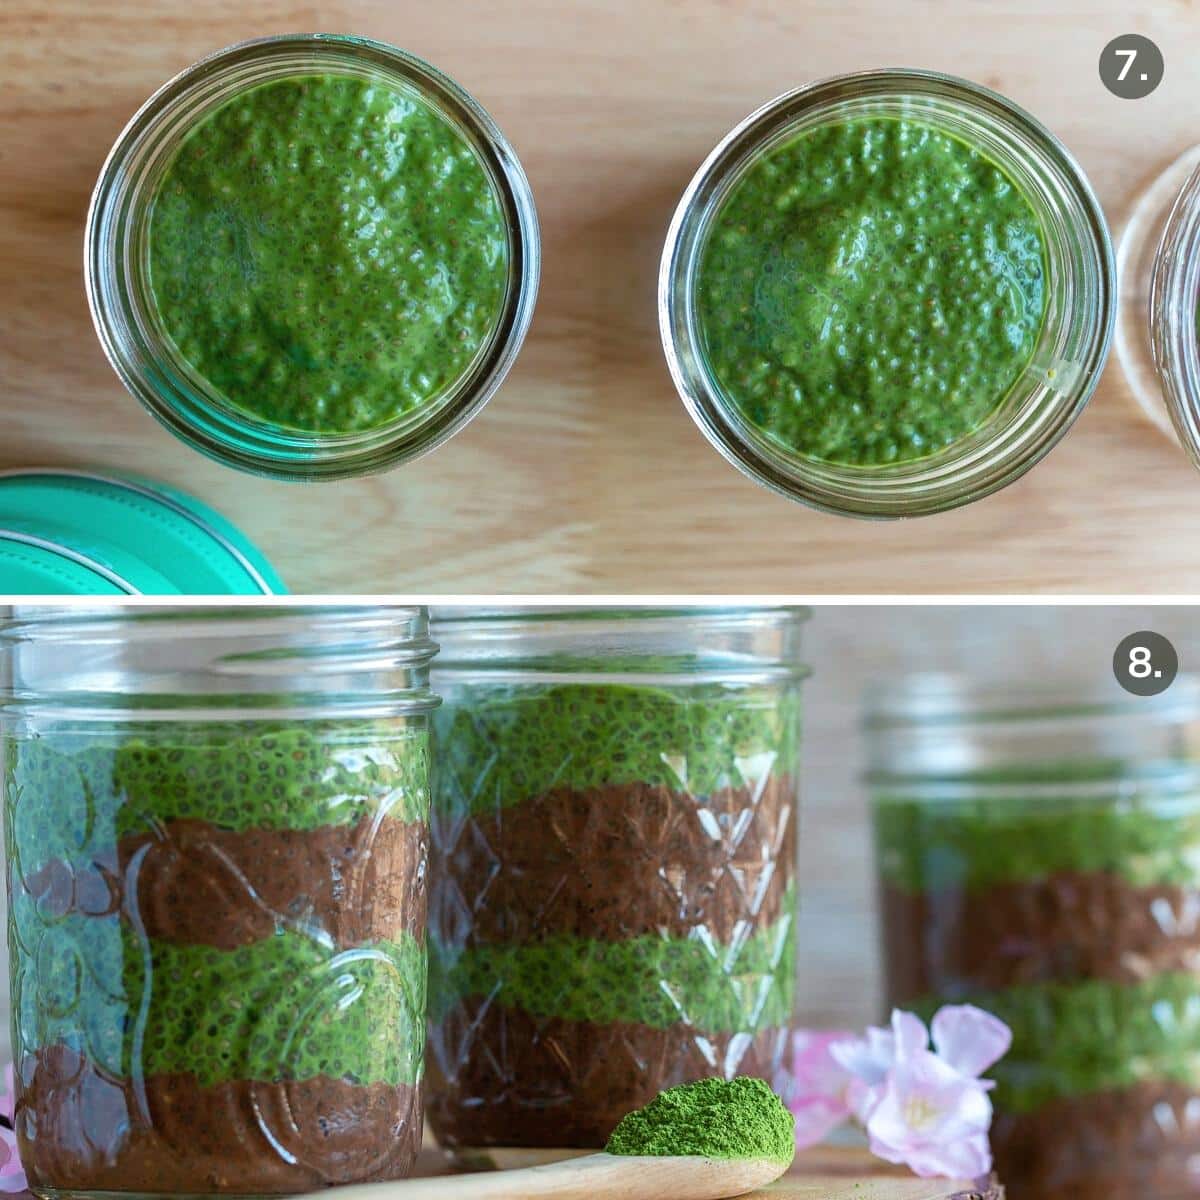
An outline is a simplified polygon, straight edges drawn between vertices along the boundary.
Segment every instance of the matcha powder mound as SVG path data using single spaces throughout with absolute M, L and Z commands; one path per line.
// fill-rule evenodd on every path
M 715 1077 L 675 1087 L 660 1093 L 651 1103 L 626 1115 L 613 1132 L 606 1147 L 607 1153 L 623 1156 L 697 1156 L 713 1158 L 768 1159 L 789 1164 L 794 1156 L 794 1117 L 764 1080 L 740 1076 L 728 1081 Z

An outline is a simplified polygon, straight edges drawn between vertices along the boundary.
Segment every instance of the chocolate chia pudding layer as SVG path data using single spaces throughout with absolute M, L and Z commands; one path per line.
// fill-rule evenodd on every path
M 126 912 L 133 896 L 139 923 L 149 938 L 232 950 L 272 936 L 283 926 L 319 927 L 340 947 L 393 938 L 405 929 L 409 914 L 419 911 L 424 901 L 427 834 L 424 824 L 366 815 L 352 826 L 331 825 L 309 830 L 271 829 L 228 830 L 192 818 L 165 822 L 154 833 L 121 837 L 114 852 L 102 848 L 90 861 L 72 866 L 56 858 L 23 879 L 25 889 L 48 917 L 77 911 L 96 916 Z M 421 927 L 413 935 L 423 940 Z
M 997 1113 L 992 1130 L 992 1143 L 999 1171 L 1014 1197 L 1030 1196 L 1082 1200 L 1102 1196 L 1109 1200 L 1187 1200 L 1197 1195 L 1196 1163 L 1200 1154 L 1200 1109 L 1193 1086 L 1149 1082 L 1118 1090 L 1057 1099 L 1033 1113 Z
M 761 1029 L 751 1036 L 744 1033 L 708 1035 L 680 1023 L 663 1029 L 632 1023 L 577 1021 L 531 1016 L 523 1010 L 504 1008 L 474 996 L 459 1002 L 438 1024 L 430 1050 L 427 1116 L 447 1146 L 602 1147 L 621 1118 L 668 1087 L 713 1075 L 748 1075 L 773 1079 L 791 1033 L 785 1028 Z M 450 1061 L 456 1073 L 448 1077 L 441 1068 Z M 465 1044 L 478 1050 L 457 1049 Z
M 392 1179 L 408 1174 L 421 1143 L 419 1088 L 404 1084 L 359 1086 L 323 1075 L 295 1082 L 227 1081 L 202 1088 L 191 1074 L 154 1075 L 135 1081 L 109 1074 L 74 1051 L 59 1045 L 39 1051 L 22 1099 L 31 1115 L 22 1160 L 32 1181 L 63 1189 L 180 1194 L 293 1192 L 356 1181 Z
M 956 889 L 932 893 L 911 893 L 885 882 L 880 897 L 891 989 L 898 996 L 918 998 L 936 991 L 946 994 L 1044 981 L 1089 978 L 1129 984 L 1166 972 L 1200 972 L 1200 887 L 1166 884 L 1138 886 L 1112 873 L 1063 872 L 1036 879 L 998 883 L 978 891 Z
M 435 813 L 432 834 L 438 868 L 460 883 L 457 888 L 433 888 L 430 921 L 445 944 L 466 947 L 497 942 L 524 943 L 571 935 L 610 942 L 646 934 L 682 939 L 701 927 L 717 942 L 727 943 L 778 921 L 787 903 L 796 848 L 795 780 L 772 774 L 759 790 L 723 788 L 701 798 L 660 785 L 638 783 L 578 790 L 562 787 L 512 807 L 478 813 L 468 825 Z M 467 880 L 486 886 L 476 903 L 464 908 L 461 893 Z
M 427 733 L 398 723 L 247 724 L 199 724 L 15 742 L 7 760 L 6 818 L 18 1073 L 15 1125 L 31 1183 L 44 1187 L 158 1193 L 268 1194 L 405 1175 L 420 1143 L 426 977 Z

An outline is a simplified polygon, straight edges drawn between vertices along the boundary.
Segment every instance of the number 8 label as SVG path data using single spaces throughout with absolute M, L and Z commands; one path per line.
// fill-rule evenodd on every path
M 1129 675 L 1136 679 L 1148 678 L 1151 673 L 1151 652 L 1147 646 L 1135 646 L 1130 649 L 1129 656 Z
M 1165 691 L 1175 679 L 1179 667 L 1178 656 L 1174 646 L 1166 637 L 1152 631 L 1139 631 L 1122 639 L 1114 651 L 1112 665 L 1115 678 L 1125 691 L 1135 696 L 1153 696 Z

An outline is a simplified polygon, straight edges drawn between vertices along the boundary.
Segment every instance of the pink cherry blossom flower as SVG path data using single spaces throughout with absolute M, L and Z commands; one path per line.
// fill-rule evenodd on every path
M 797 1034 L 792 1107 L 797 1116 L 798 1143 L 802 1148 L 824 1137 L 851 1115 L 865 1128 L 873 1154 L 892 1162 L 907 1164 L 917 1175 L 972 1179 L 992 1168 L 988 1136 L 993 1110 L 987 1093 L 994 1084 L 979 1077 L 1009 1050 L 1012 1033 L 1001 1020 L 971 1005 L 944 1006 L 933 1018 L 932 1033 L 915 1014 L 893 1010 L 889 1028 L 869 1027 L 861 1038 L 840 1034 Z
M 15 1114 L 15 1093 L 13 1067 L 9 1063 L 4 1074 L 4 1092 L 0 1096 L 0 1192 L 20 1192 L 27 1189 L 26 1177 L 20 1161 L 15 1133 L 13 1129 Z
M 987 1173 L 992 1168 L 987 1136 L 993 1109 L 986 1089 L 979 1080 L 964 1075 L 930 1051 L 923 1049 L 895 1065 L 883 1083 L 866 1125 L 871 1152 L 889 1162 L 905 1164 L 919 1176 L 973 1179 Z
M 852 1115 L 846 1092 L 854 1078 L 830 1053 L 831 1047 L 852 1037 L 849 1032 L 822 1032 L 800 1031 L 793 1038 L 792 1110 L 796 1120 L 796 1142 L 798 1148 L 803 1149 L 821 1142 Z

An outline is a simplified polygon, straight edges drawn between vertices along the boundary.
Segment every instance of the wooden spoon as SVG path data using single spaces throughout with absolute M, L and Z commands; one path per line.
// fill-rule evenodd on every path
M 523 1169 L 443 1176 L 435 1178 L 353 1185 L 314 1195 L 305 1200 L 469 1200 L 529 1200 L 536 1197 L 570 1200 L 717 1200 L 744 1195 L 781 1177 L 789 1164 L 763 1159 L 714 1159 L 695 1156 L 619 1156 L 597 1153 Z

